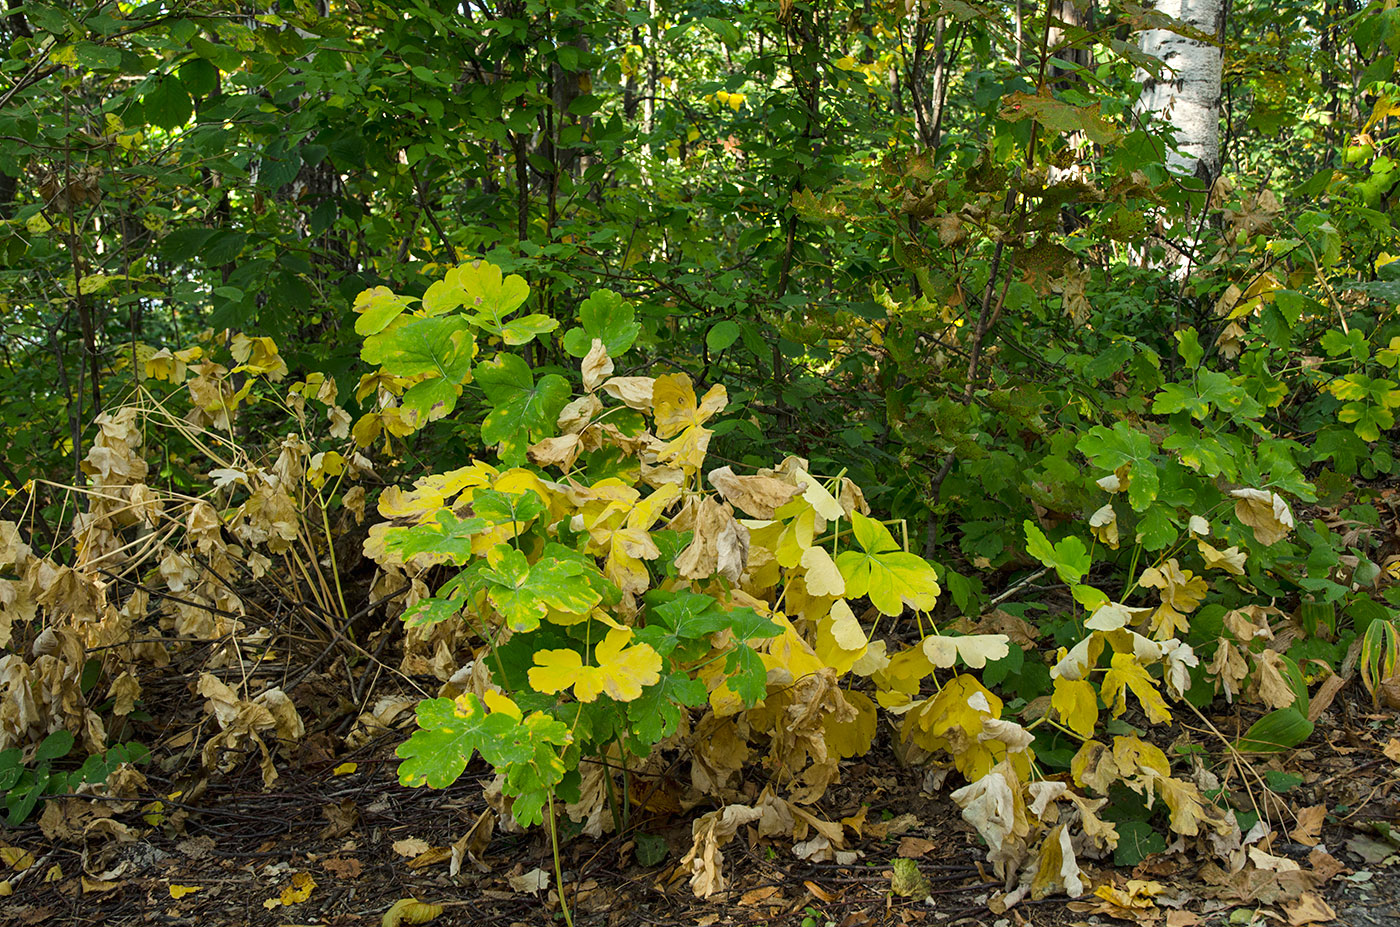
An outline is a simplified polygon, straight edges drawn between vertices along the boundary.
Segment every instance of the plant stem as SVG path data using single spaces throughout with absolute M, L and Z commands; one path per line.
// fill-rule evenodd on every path
M 549 818 L 552 856 L 555 876 L 561 908 L 567 927 L 573 927 L 573 920 L 566 900 L 559 849 L 553 790 L 549 791 Z

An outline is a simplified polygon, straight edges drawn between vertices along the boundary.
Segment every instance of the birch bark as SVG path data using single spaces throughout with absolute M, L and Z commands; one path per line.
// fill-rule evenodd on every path
M 1148 80 L 1138 103 L 1138 110 L 1170 123 L 1176 134 L 1176 150 L 1168 152 L 1168 165 L 1176 173 L 1199 176 L 1207 185 L 1218 175 L 1220 168 L 1219 124 L 1223 51 L 1221 46 L 1188 38 L 1164 29 L 1151 29 L 1142 34 L 1141 43 L 1143 51 L 1163 61 L 1169 70 L 1164 71 L 1160 80 Z M 1153 8 L 1212 36 L 1222 36 L 1226 0 L 1155 0 Z

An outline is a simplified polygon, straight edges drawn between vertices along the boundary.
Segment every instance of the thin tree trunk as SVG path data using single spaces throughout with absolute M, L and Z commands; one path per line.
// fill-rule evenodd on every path
M 1219 125 L 1223 52 L 1221 45 L 1185 37 L 1166 30 L 1156 29 L 1144 32 L 1141 41 L 1143 51 L 1161 60 L 1167 66 L 1160 79 L 1146 81 L 1137 109 L 1169 123 L 1175 132 L 1176 144 L 1168 154 L 1168 165 L 1176 173 L 1196 176 L 1208 184 L 1218 175 L 1220 168 Z M 1225 0 L 1156 0 L 1154 8 L 1218 39 L 1223 35 Z

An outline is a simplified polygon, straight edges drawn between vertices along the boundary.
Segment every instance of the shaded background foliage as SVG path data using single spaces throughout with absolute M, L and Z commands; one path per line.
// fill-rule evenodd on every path
M 971 574 L 1024 562 L 1017 526 L 1028 515 L 1053 525 L 1081 514 L 1091 494 L 1074 447 L 1089 426 L 1150 418 L 1152 393 L 1181 374 L 1174 331 L 1194 326 L 1213 357 L 1219 299 L 1231 285 L 1246 293 L 1263 274 L 1299 296 L 1223 366 L 1262 385 L 1336 319 L 1325 310 L 1343 280 L 1371 281 L 1390 236 L 1390 162 L 1375 107 L 1392 98 L 1395 11 L 1353 3 L 1236 4 L 1225 27 L 1224 177 L 1212 197 L 1166 172 L 1166 127 L 1134 109 L 1147 61 L 1134 43 L 1151 15 L 1140 5 L 770 3 L 513 1 L 456 4 L 15 4 L 4 17 L 0 141 L 5 366 L 0 412 L 10 443 L 7 482 L 76 469 L 94 415 L 133 388 L 143 345 L 180 347 L 206 327 L 272 334 L 295 372 L 325 370 L 353 393 L 355 343 L 347 336 L 353 295 L 379 283 L 417 294 L 440 266 L 482 256 L 533 282 L 532 308 L 566 323 L 594 286 L 609 286 L 637 304 L 651 364 L 737 387 L 716 451 L 740 463 L 771 459 L 773 449 L 808 455 L 816 472 L 851 470 L 881 510 L 926 526 L 926 552 L 967 574 L 961 608 L 982 584 Z M 1320 374 L 1288 382 L 1289 399 L 1270 405 L 1268 434 L 1299 439 L 1293 456 L 1346 478 L 1388 471 L 1391 459 L 1334 418 L 1338 401 Z M 441 467 L 468 459 L 474 448 L 465 428 L 441 421 L 413 449 Z M 1367 343 L 1386 345 L 1388 310 L 1354 300 L 1344 310 L 1368 313 Z M 544 341 L 531 358 L 541 368 L 568 364 L 559 343 Z M 174 448 L 164 478 L 188 480 Z

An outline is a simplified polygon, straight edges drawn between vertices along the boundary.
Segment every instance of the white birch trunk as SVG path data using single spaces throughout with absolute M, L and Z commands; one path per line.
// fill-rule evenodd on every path
M 1140 39 L 1142 50 L 1163 61 L 1167 67 L 1160 80 L 1147 79 L 1137 109 L 1167 122 L 1176 130 L 1176 150 L 1168 153 L 1168 166 L 1176 173 L 1197 176 L 1208 184 L 1218 175 L 1220 168 L 1219 128 L 1223 51 L 1221 47 L 1191 39 L 1163 29 L 1145 31 Z M 1224 0 L 1155 0 L 1153 7 L 1159 12 L 1173 17 L 1211 36 L 1222 35 Z

